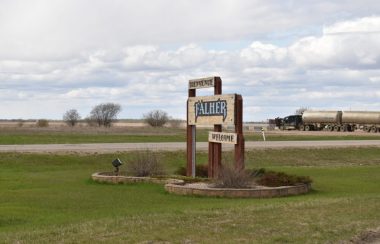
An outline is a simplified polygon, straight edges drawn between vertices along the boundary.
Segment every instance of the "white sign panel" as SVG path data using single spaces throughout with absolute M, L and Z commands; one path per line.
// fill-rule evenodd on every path
M 235 119 L 235 94 L 230 94 L 226 95 L 205 96 L 193 97 L 188 98 L 188 124 L 191 125 L 234 125 Z
M 214 87 L 214 77 L 206 77 L 208 78 L 204 78 L 189 80 L 189 89 L 194 89 L 205 88 Z
M 237 144 L 237 135 L 236 133 L 232 133 L 214 132 L 209 132 L 209 134 L 208 141 L 211 142 L 221 143 L 232 144 Z

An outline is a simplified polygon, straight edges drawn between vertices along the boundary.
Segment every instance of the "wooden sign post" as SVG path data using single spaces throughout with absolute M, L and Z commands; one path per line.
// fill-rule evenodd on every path
M 242 118 L 243 108 L 242 110 L 243 101 L 241 95 L 233 94 L 222 95 L 222 82 L 220 77 L 210 77 L 206 78 L 196 79 L 189 81 L 187 108 L 187 176 L 195 177 L 196 151 L 196 125 L 214 125 L 214 132 L 210 132 L 209 139 L 209 145 L 208 176 L 214 178 L 218 176 L 218 171 L 221 167 L 222 146 L 221 143 L 231 143 L 235 144 L 235 167 L 238 169 L 244 169 L 244 140 L 242 122 Z M 196 89 L 205 88 L 214 87 L 214 96 L 210 96 L 196 97 Z M 231 125 L 235 125 L 235 133 L 222 133 L 222 125 Z

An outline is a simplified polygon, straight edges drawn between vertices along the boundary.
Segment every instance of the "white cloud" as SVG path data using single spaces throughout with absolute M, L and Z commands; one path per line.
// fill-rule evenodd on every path
M 140 1 L 114 1 L 111 5 L 97 0 L 69 1 L 57 0 L 51 1 L 37 0 L 32 2 L 17 0 L 12 1 L 2 0 L 0 11 L 0 97 L 3 102 L 0 109 L 13 108 L 12 112 L 1 114 L 5 117 L 45 117 L 60 118 L 65 110 L 77 107 L 86 114 L 96 103 L 112 101 L 123 104 L 123 117 L 140 117 L 142 113 L 155 108 L 165 109 L 177 117 L 184 118 L 187 81 L 192 78 L 214 75 L 222 76 L 224 93 L 241 93 L 244 98 L 246 120 L 261 120 L 291 113 L 301 106 L 323 108 L 363 107 L 376 108 L 379 90 L 380 34 L 380 17 L 375 13 L 380 12 L 380 6 L 374 4 L 371 12 L 360 4 L 347 1 L 315 1 L 295 4 L 291 1 L 215 1 L 174 1 L 160 0 L 147 4 Z M 220 47 L 213 48 L 212 43 L 221 43 L 236 40 L 250 40 L 251 44 L 231 49 Z M 294 37 L 290 43 L 271 39 L 279 33 L 290 33 Z M 46 109 L 20 109 L 25 106 L 42 107 L 43 101 L 47 102 Z M 319 18 L 322 13 L 328 20 Z M 198 94 L 208 94 L 207 90 Z M 313 32 L 308 29 L 320 29 Z M 366 0 L 364 4 L 372 3 Z
M 313 1 L 301 2 L 272 0 L 268 1 L 236 0 L 215 0 L 203 1 L 199 0 L 187 1 L 156 0 L 152 2 L 133 0 L 115 0 L 111 2 L 100 0 L 35 0 L 31 1 L 21 0 L 2 0 L 0 11 L 0 54 L 7 58 L 40 59 L 58 60 L 67 59 L 74 56 L 78 53 L 90 51 L 94 49 L 119 49 L 126 46 L 171 44 L 226 41 L 241 40 L 247 40 L 269 34 L 291 30 L 293 34 L 306 26 L 321 25 L 335 21 L 340 17 L 355 14 L 362 16 L 380 12 L 380 8 L 375 0 L 351 1 L 347 0 L 337 1 Z
M 154 46 L 136 46 L 128 47 L 124 49 L 125 57 L 123 61 L 125 68 L 134 70 L 139 69 L 139 70 L 154 69 L 177 69 L 186 68 L 199 65 L 206 60 L 210 58 L 211 54 L 207 52 L 198 46 L 193 44 L 181 47 L 175 51 L 163 51 L 158 48 Z
M 249 48 L 243 49 L 240 54 L 243 59 L 247 62 L 253 66 L 276 66 L 283 63 L 286 59 L 288 54 L 286 48 L 281 48 L 271 44 L 266 44 L 256 41 L 251 44 Z
M 347 21 L 339 22 L 333 25 L 324 28 L 323 36 L 319 37 L 304 37 L 288 48 L 296 64 L 308 66 L 310 68 L 317 67 L 334 68 L 338 67 L 357 68 L 377 68 L 380 60 L 380 46 L 378 45 L 380 38 L 380 17 L 368 17 L 354 21 Z
M 376 33 L 380 32 L 380 17 L 376 16 L 369 16 L 371 17 L 366 17 L 348 21 L 338 22 L 332 25 L 324 27 L 323 32 L 325 35 L 334 34 L 344 34 L 351 33 L 355 34 L 362 33 L 368 34 L 369 33 Z

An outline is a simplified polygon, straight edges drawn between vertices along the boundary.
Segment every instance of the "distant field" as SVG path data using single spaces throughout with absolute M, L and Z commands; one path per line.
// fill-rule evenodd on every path
M 186 130 L 183 128 L 171 128 L 167 127 L 161 128 L 157 128 L 138 126 L 119 126 L 108 128 L 89 127 L 87 126 L 70 128 L 66 126 L 52 126 L 45 128 L 29 127 L 25 126 L 21 127 L 14 127 L 0 126 L 0 144 L 4 145 L 9 144 L 66 144 L 89 143 L 107 143 L 138 142 L 182 142 L 186 141 Z M 324 132 L 277 131 L 270 131 L 265 132 L 266 140 L 273 141 L 302 140 L 380 140 L 380 133 L 373 134 L 361 132 L 348 133 Z M 263 140 L 261 132 L 247 131 L 244 132 L 246 141 L 259 141 Z M 212 129 L 201 128 L 197 130 L 197 141 L 208 141 L 208 131 Z
M 300 175 L 310 175 L 314 181 L 312 193 L 295 197 L 266 199 L 232 199 L 179 196 L 166 193 L 162 186 L 146 184 L 118 185 L 99 184 L 91 181 L 90 176 L 94 171 L 112 171 L 111 161 L 117 156 L 126 161 L 132 153 L 114 154 L 71 154 L 65 155 L 0 153 L 0 241 L 6 243 L 92 243 L 96 242 L 113 243 L 163 243 L 167 242 L 182 243 L 234 243 L 238 242 L 275 243 L 337 243 L 341 240 L 347 240 L 360 233 L 380 226 L 380 153 L 378 148 L 360 148 L 339 149 L 316 149 L 260 150 L 247 152 L 247 167 L 272 169 Z M 159 154 L 170 174 L 179 167 L 185 165 L 185 152 L 167 152 Z M 207 155 L 202 153 L 197 155 L 198 163 L 207 162 Z M 223 158 L 227 160 L 232 156 L 227 153 Z

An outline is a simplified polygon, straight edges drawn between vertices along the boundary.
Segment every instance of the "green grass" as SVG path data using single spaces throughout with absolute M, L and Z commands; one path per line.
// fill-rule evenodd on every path
M 330 135 L 326 134 L 320 135 L 317 131 L 315 135 L 290 135 L 282 134 L 284 135 L 278 134 L 266 134 L 266 140 L 269 141 L 310 141 L 331 140 L 379 140 L 380 138 L 380 134 L 356 134 L 346 135 L 348 134 L 340 135 Z M 257 133 L 253 135 L 247 133 L 246 140 L 250 140 L 263 141 L 262 135 L 258 133 Z
M 312 193 L 294 197 L 267 199 L 232 199 L 179 196 L 166 193 L 161 185 L 145 184 L 119 185 L 100 184 L 92 182 L 90 176 L 93 172 L 113 170 L 110 163 L 116 156 L 125 161 L 132 153 L 114 154 L 73 154 L 65 155 L 1 153 L 0 161 L 0 242 L 9 243 L 88 243 L 99 242 L 112 243 L 151 242 L 233 243 L 237 242 L 278 243 L 335 243 L 341 240 L 347 240 L 366 229 L 380 226 L 380 165 L 378 148 L 355 148 L 357 149 L 261 150 L 247 152 L 247 168 L 263 167 L 294 174 L 311 176 L 314 181 Z M 159 154 L 170 173 L 178 167 L 185 164 L 185 152 L 166 152 Z M 203 153 L 196 156 L 199 163 L 207 162 L 207 155 Z
M 0 136 L 0 144 L 7 145 L 5 144 L 10 144 L 14 145 L 19 144 L 69 144 L 92 143 L 119 143 L 160 142 L 172 142 L 185 141 L 184 136 L 182 135 L 122 135 L 108 134 L 104 135 L 82 134 L 60 134 L 57 133 L 48 135 L 44 134 L 35 134 L 13 135 L 12 134 Z
M 158 142 L 186 142 L 186 130 L 177 128 L 152 128 L 148 127 L 134 128 L 111 128 L 107 129 L 101 128 L 76 128 L 72 129 L 64 127 L 62 128 L 12 128 L 8 129 L 0 128 L 0 145 L 35 144 L 68 144 L 91 143 L 125 143 Z M 354 134 L 330 135 L 326 134 L 322 135 L 317 134 L 313 135 L 295 135 L 266 133 L 266 140 L 271 141 L 284 141 L 329 140 L 376 140 L 380 139 L 380 133 L 376 134 Z M 263 141 L 261 133 L 255 132 L 245 132 L 245 141 Z M 208 129 L 197 129 L 197 141 L 207 142 L 208 138 Z

